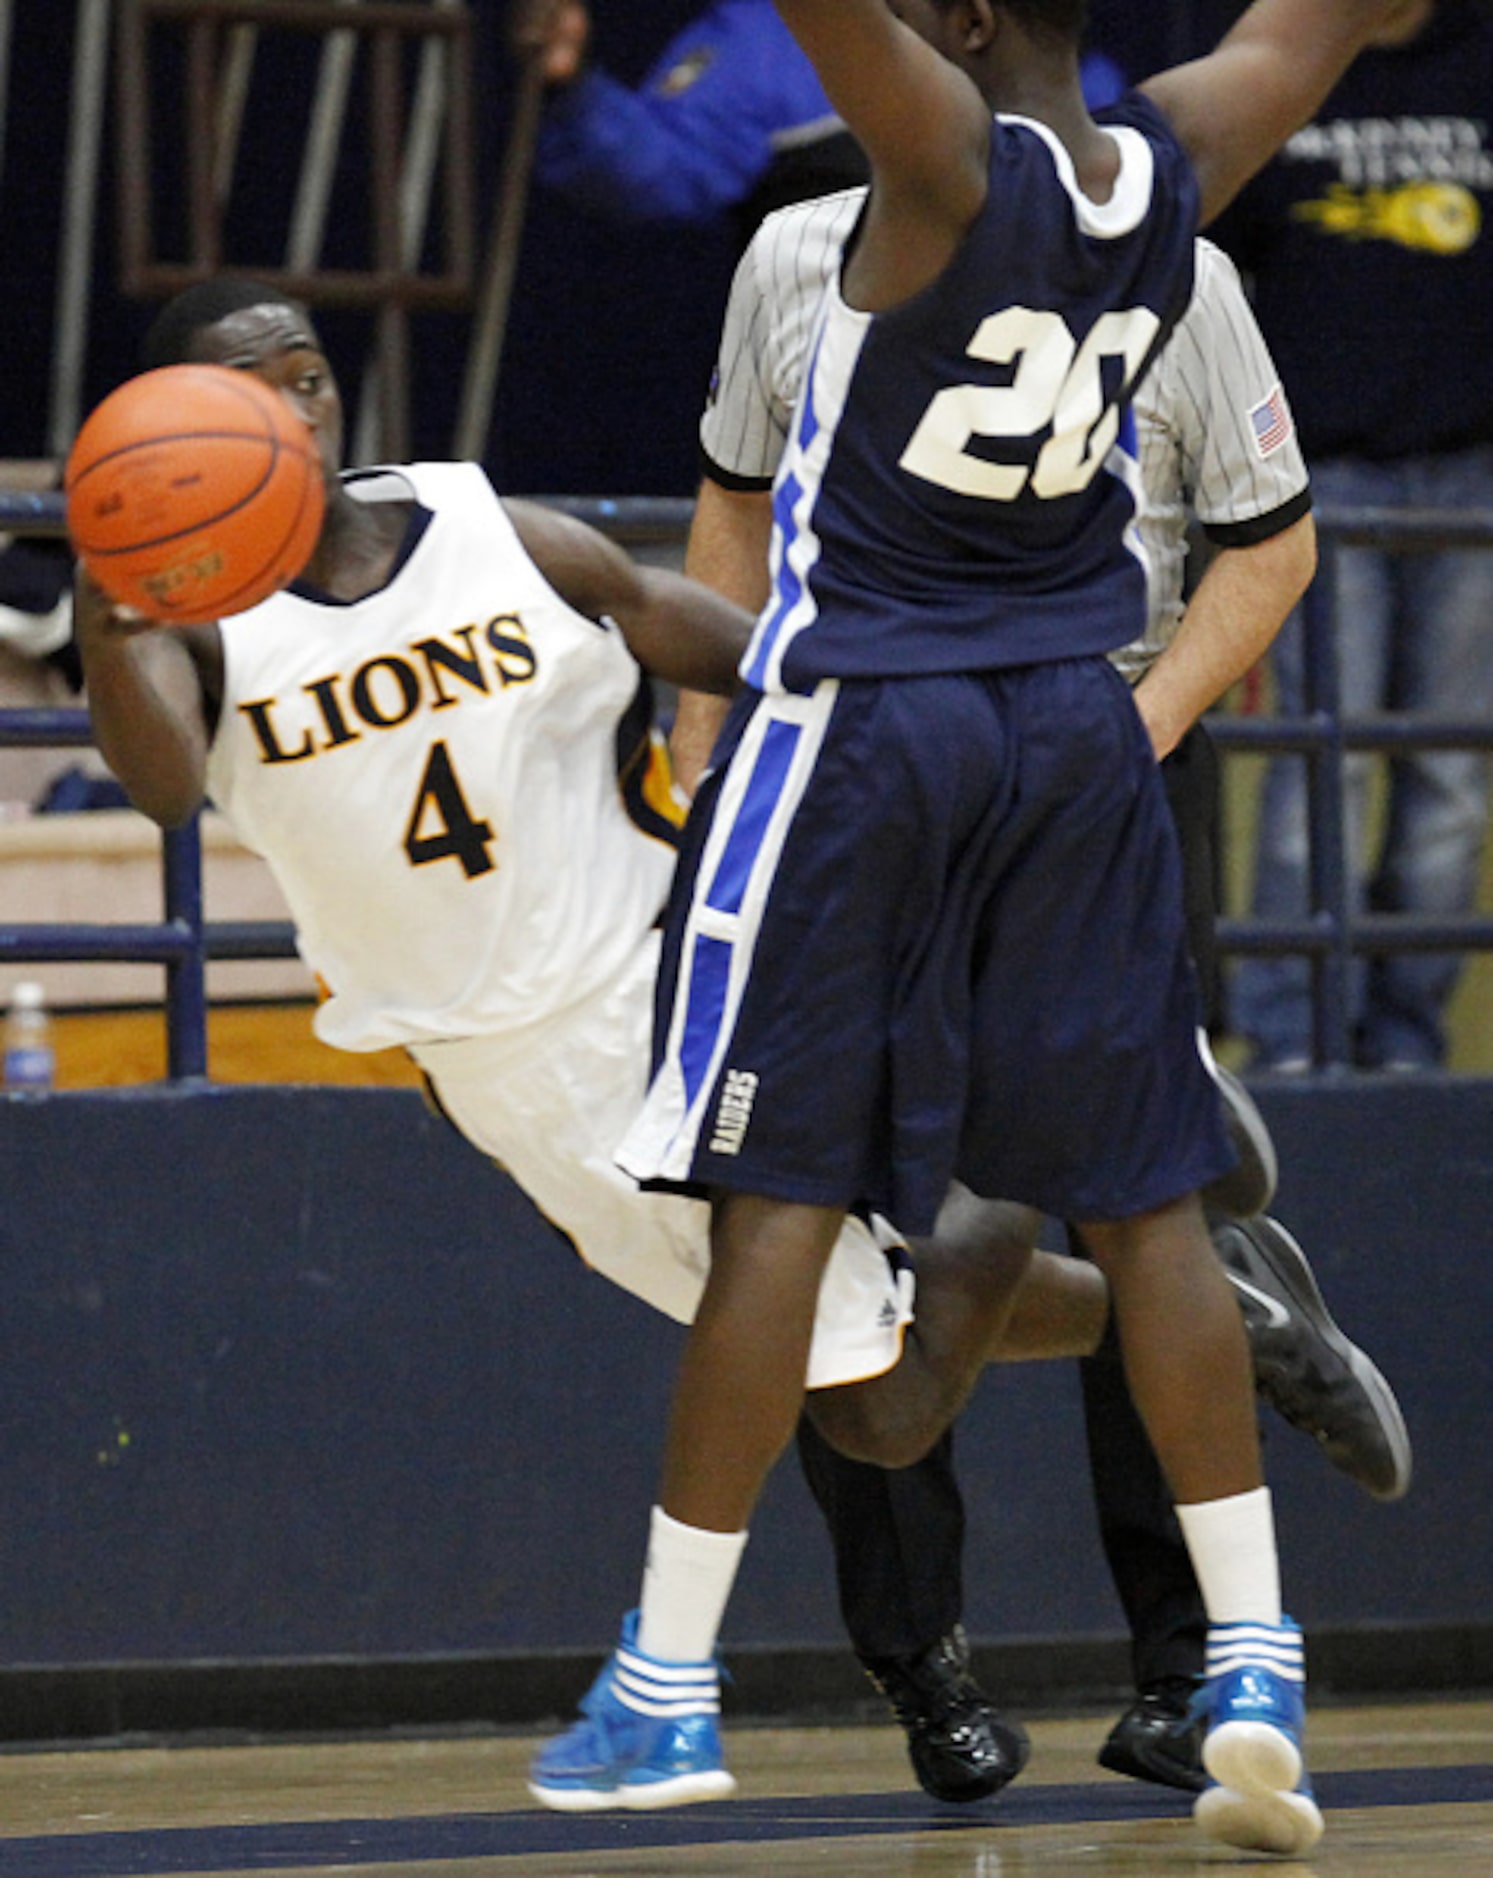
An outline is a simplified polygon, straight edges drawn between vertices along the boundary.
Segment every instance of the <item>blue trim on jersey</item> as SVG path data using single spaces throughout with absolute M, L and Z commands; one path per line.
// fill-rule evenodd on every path
M 774 490 L 772 506 L 777 542 L 783 549 L 773 583 L 773 598 L 754 631 L 753 638 L 741 666 L 741 675 L 747 683 L 759 689 L 768 689 L 767 670 L 786 619 L 804 602 L 806 590 L 786 545 L 802 538 L 795 529 L 794 513 L 804 494 L 803 486 L 790 472 Z
M 714 911 L 739 914 L 802 734 L 800 725 L 776 722 L 768 726 L 755 762 L 741 806 L 732 823 L 729 839 L 704 895 L 704 903 Z
M 691 1107 L 710 1076 L 726 1007 L 730 977 L 735 948 L 730 942 L 697 933 L 692 944 L 685 1020 L 677 1056 L 688 1103 Z
M 1121 413 L 1117 441 L 1118 448 L 1131 460 L 1138 462 L 1139 457 L 1138 434 L 1133 405 L 1126 404 Z
M 630 1135 L 628 1170 L 672 1179 L 686 1169 L 698 1136 L 710 1127 L 707 1113 L 731 1042 L 742 991 L 752 970 L 764 910 L 840 689 L 831 681 L 810 697 L 786 699 L 743 692 L 733 706 L 686 829 L 659 975 L 660 1003 L 655 1012 L 654 1051 L 655 1082 L 648 1120 Z
M 800 401 L 795 424 L 795 436 L 798 447 L 805 451 L 812 447 L 820 428 L 813 400 L 804 396 Z M 804 377 L 806 383 L 812 381 L 817 369 L 823 342 L 822 325 L 815 337 Z
M 741 674 L 746 683 L 763 692 L 777 687 L 776 649 L 786 625 L 799 609 L 806 609 L 805 621 L 812 621 L 816 602 L 807 576 L 817 558 L 818 546 L 812 527 L 812 502 L 802 523 L 797 514 L 809 491 L 793 470 L 794 462 L 806 460 L 823 427 L 817 412 L 815 394 L 825 329 L 822 318 L 813 336 L 793 427 L 792 443 L 773 493 L 773 553 L 778 557 L 773 568 L 773 593 L 741 662 Z
M 739 921 L 751 883 L 760 866 L 802 732 L 795 722 L 767 721 L 720 856 L 698 895 L 698 906 L 733 921 L 733 931 L 740 937 Z M 687 1106 L 692 1108 L 712 1075 L 725 1024 L 733 966 L 738 949 L 736 940 L 696 930 L 690 940 L 688 985 L 677 1058 Z

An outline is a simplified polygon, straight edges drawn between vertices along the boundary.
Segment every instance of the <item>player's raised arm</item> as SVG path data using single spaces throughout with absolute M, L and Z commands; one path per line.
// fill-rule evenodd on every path
M 882 0 L 775 0 L 780 14 L 814 65 L 828 95 L 878 170 L 924 180 L 931 190 L 946 186 L 949 161 L 963 156 L 967 145 L 988 135 L 989 112 L 970 79 L 901 18 L 901 10 Z M 925 11 L 945 11 L 936 0 L 916 0 Z M 975 0 L 971 14 L 982 12 L 987 0 Z
M 872 254 L 858 256 L 857 304 L 874 310 L 917 290 L 940 269 L 986 198 L 991 113 L 972 78 L 954 62 L 954 43 L 962 37 L 982 47 L 995 29 L 989 0 L 951 7 L 929 0 L 915 0 L 927 17 L 927 39 L 883 0 L 775 0 L 781 16 L 815 66 L 828 96 L 870 158 L 874 184 L 861 247 Z M 875 249 L 888 222 L 898 250 L 898 270 L 887 269 Z
M 1212 53 L 1148 78 L 1140 88 L 1165 112 L 1192 161 L 1201 189 L 1201 224 L 1206 225 L 1299 127 L 1307 122 L 1358 53 L 1373 39 L 1404 0 L 1254 0 Z
M 571 607 L 593 619 L 612 619 L 623 634 L 635 658 L 648 671 L 679 686 L 726 696 L 736 689 L 738 665 L 754 622 L 750 613 L 697 582 L 666 569 L 639 565 L 604 535 L 572 517 L 539 504 L 510 500 L 504 504 L 524 547 L 551 586 Z

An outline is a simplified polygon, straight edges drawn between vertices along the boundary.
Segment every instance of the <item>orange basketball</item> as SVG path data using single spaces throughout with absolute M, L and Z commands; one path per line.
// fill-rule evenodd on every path
M 112 599 L 168 624 L 196 624 L 245 610 L 282 588 L 303 569 L 317 541 L 325 508 L 321 462 L 312 434 L 283 396 L 246 372 L 209 364 L 183 364 L 152 370 L 124 383 L 95 408 L 78 433 L 64 472 L 67 523 L 74 549 L 92 576 Z

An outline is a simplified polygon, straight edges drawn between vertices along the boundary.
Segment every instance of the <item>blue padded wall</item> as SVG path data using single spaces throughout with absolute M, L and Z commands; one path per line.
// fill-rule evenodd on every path
M 0 1358 L 5 1436 L 0 1455 L 0 1661 L 12 1666 L 601 1650 L 635 1591 L 679 1330 L 589 1274 L 501 1173 L 463 1146 L 411 1091 L 204 1086 L 0 1100 Z M 1404 1504 L 1377 1506 L 1331 1472 L 1305 1438 L 1270 1423 L 1268 1450 L 1284 1531 L 1288 1601 L 1307 1628 L 1486 1624 L 1493 1612 L 1493 1442 L 1489 1442 L 1493 1084 L 1356 1081 L 1260 1090 L 1284 1163 L 1278 1212 L 1309 1248 L 1337 1314 L 1395 1380 L 1417 1441 L 1417 1484 Z M 981 1638 L 1117 1635 L 1122 1621 L 1097 1555 L 1073 1370 L 1047 1364 L 989 1373 L 958 1436 L 970 1503 L 968 1627 Z M 827 1546 L 790 1457 L 761 1507 L 726 1638 L 728 1644 L 838 1644 Z

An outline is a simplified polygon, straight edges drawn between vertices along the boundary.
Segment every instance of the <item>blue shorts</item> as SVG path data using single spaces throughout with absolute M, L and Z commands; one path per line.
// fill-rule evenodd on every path
M 1177 842 L 1158 769 L 1125 682 L 1100 658 L 981 673 L 824 682 L 809 696 L 750 694 L 735 707 L 689 825 L 668 919 L 656 1010 L 653 1084 L 618 1158 L 637 1179 L 697 1193 L 719 1187 L 808 1203 L 872 1208 L 913 1234 L 927 1231 L 954 1175 L 984 1196 L 1021 1200 L 1068 1220 L 1126 1218 L 1197 1188 L 1233 1164 L 1215 1085 L 1199 1051 L 1199 999 L 1185 939 Z

